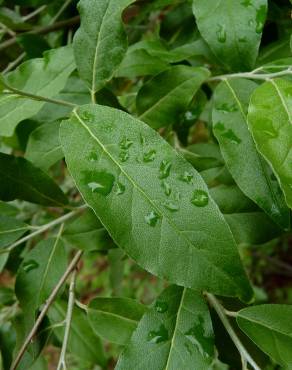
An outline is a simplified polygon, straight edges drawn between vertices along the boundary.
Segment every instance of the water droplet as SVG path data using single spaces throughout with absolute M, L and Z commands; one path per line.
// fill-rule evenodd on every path
M 115 126 L 114 124 L 110 123 L 104 123 L 104 124 L 100 126 L 100 129 L 105 132 L 108 133 L 112 132 L 114 130 Z
M 34 260 L 29 260 L 25 262 L 24 262 L 22 266 L 23 270 L 27 273 L 30 271 L 35 269 L 39 267 L 39 264 Z
M 133 141 L 129 140 L 129 139 L 125 137 L 121 140 L 120 144 L 120 148 L 124 150 L 126 150 L 130 148 L 133 144 Z
M 217 110 L 225 112 L 233 112 L 238 111 L 238 106 L 237 108 L 236 104 L 224 103 L 219 106 L 215 108 L 217 109 Z
M 94 115 L 91 113 L 87 111 L 85 111 L 81 113 L 80 116 L 83 121 L 92 121 L 94 119 Z
M 151 211 L 148 215 L 145 216 L 145 219 L 146 223 L 153 227 L 157 224 L 157 220 L 158 221 L 160 217 L 155 211 Z
M 261 5 L 259 9 L 257 10 L 256 15 L 256 31 L 257 33 L 261 33 L 263 29 L 266 17 L 266 13 L 267 9 L 265 5 Z
M 195 322 L 193 326 L 187 331 L 184 333 L 185 335 L 189 340 L 191 342 L 195 345 L 203 356 L 206 357 L 212 356 L 213 352 L 213 345 L 214 345 L 212 336 L 206 335 L 205 336 L 204 321 L 203 316 L 199 316 L 199 322 Z
M 190 172 L 186 171 L 185 171 L 183 175 L 180 176 L 180 179 L 185 182 L 190 183 L 192 182 L 193 176 Z
M 167 341 L 169 337 L 168 332 L 166 328 L 162 323 L 159 328 L 159 330 L 155 331 L 154 330 L 149 332 L 148 337 L 148 341 L 154 343 L 159 343 Z
M 128 160 L 129 156 L 129 152 L 126 150 L 122 150 L 119 155 L 119 159 L 123 162 L 126 162 Z
M 170 200 L 166 200 L 163 204 L 163 206 L 172 212 L 178 211 L 179 209 L 179 205 L 176 203 Z
M 245 37 L 239 37 L 238 41 L 242 43 L 243 43 L 247 42 L 247 38 Z
M 157 301 L 155 304 L 155 308 L 158 313 L 165 313 L 168 309 L 168 304 L 166 302 L 162 301 Z
M 141 133 L 140 135 L 140 143 L 143 145 L 147 144 L 146 143 L 146 139 L 145 138 Z
M 98 156 L 96 152 L 92 152 L 88 155 L 87 159 L 91 162 L 97 161 L 98 160 Z
M 156 151 L 154 150 L 149 150 L 148 152 L 144 153 L 143 157 L 143 161 L 146 162 L 151 162 L 155 159 L 156 153 Z
M 168 160 L 163 160 L 160 165 L 159 174 L 159 178 L 162 179 L 167 178 L 169 176 L 171 167 L 171 162 L 167 161 Z
M 219 121 L 215 123 L 214 126 L 215 129 L 220 131 L 224 131 L 225 130 L 225 126 L 223 122 Z
M 242 5 L 245 7 L 251 6 L 252 5 L 251 0 L 244 0 L 241 2 L 241 6 Z
M 192 355 L 192 348 L 187 341 L 186 343 L 185 341 L 184 346 L 186 347 L 187 351 L 189 354 L 190 355 Z
M 170 185 L 164 180 L 163 179 L 162 183 L 161 183 L 164 190 L 165 195 L 169 196 L 170 195 L 172 191 Z
M 90 172 L 85 170 L 84 175 L 83 182 L 89 187 L 93 194 L 94 193 L 98 193 L 102 195 L 108 195 L 111 191 L 112 190 L 115 178 L 112 174 L 107 172 L 108 171 L 94 171 Z
M 180 192 L 176 191 L 174 194 L 174 198 L 177 202 L 178 201 L 181 199 L 181 195 Z
M 254 25 L 254 20 L 252 19 L 251 18 L 248 22 L 248 26 L 253 27 Z
M 116 187 L 115 195 L 116 193 L 116 195 L 120 195 L 124 193 L 126 188 L 125 185 L 121 184 L 123 183 L 117 182 Z
M 227 131 L 221 134 L 221 136 L 226 138 L 232 142 L 232 143 L 239 144 L 241 143 L 241 139 L 238 137 L 237 136 L 231 129 L 228 129 Z
M 198 189 L 193 192 L 193 196 L 191 200 L 192 204 L 193 204 L 198 207 L 203 207 L 207 205 L 209 200 L 208 194 L 204 191 Z
M 217 38 L 217 40 L 221 43 L 225 43 L 226 39 L 226 34 L 225 25 L 218 25 L 218 28 L 216 32 Z

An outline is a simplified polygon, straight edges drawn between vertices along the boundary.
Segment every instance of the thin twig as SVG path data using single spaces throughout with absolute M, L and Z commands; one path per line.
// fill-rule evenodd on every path
M 72 0 L 66 0 L 60 8 L 59 10 L 51 20 L 49 24 L 51 24 L 55 23 L 58 18 L 59 18 L 69 5 L 70 4 Z
M 54 24 L 42 27 L 38 27 L 34 29 L 27 32 L 21 33 L 17 36 L 20 36 L 28 34 L 48 34 L 48 33 L 56 31 L 66 27 L 70 27 L 74 25 L 79 23 L 80 19 L 80 16 L 76 16 L 69 19 L 62 21 L 54 23 Z M 17 37 L 12 37 L 11 39 L 7 40 L 0 44 L 0 51 L 17 43 Z
M 282 71 L 271 73 L 255 73 L 263 69 L 260 67 L 250 72 L 238 73 L 230 74 L 215 76 L 212 77 L 207 80 L 208 82 L 217 81 L 221 81 L 226 79 L 237 78 L 245 78 L 257 80 L 266 80 L 268 79 L 292 74 L 292 68 L 290 67 Z
M 0 254 L 10 252 L 14 249 L 19 245 L 28 240 L 38 235 L 55 226 L 63 223 L 73 217 L 88 206 L 85 205 L 83 206 L 78 208 L 46 224 L 40 227 L 35 231 L 24 237 L 20 239 L 6 248 L 1 250 Z
M 30 19 L 34 17 L 40 13 L 47 8 L 47 5 L 42 5 L 44 6 L 41 6 L 37 9 L 27 15 L 22 17 L 22 20 L 25 22 Z
M 231 325 L 225 313 L 225 309 L 222 306 L 212 294 L 206 293 L 206 296 L 211 306 L 214 308 L 218 315 L 221 320 L 221 321 L 233 342 L 236 347 L 238 350 L 242 358 L 243 363 L 247 362 L 248 363 L 252 366 L 254 370 L 261 370 L 259 367 L 252 358 L 238 337 Z
M 51 294 L 44 305 L 34 325 L 17 354 L 15 359 L 13 363 L 10 368 L 10 370 L 16 370 L 26 350 L 37 331 L 49 308 L 55 299 L 60 289 L 67 279 L 70 274 L 76 267 L 82 255 L 83 251 L 79 250 L 75 255 L 64 274 L 63 275 L 53 290 Z
M 10 62 L 7 66 L 2 72 L 2 74 L 8 73 L 11 70 L 19 64 L 24 58 L 26 54 L 26 52 L 24 52 L 18 56 L 14 61 Z
M 57 370 L 62 370 L 60 369 L 66 370 L 66 354 L 68 343 L 73 311 L 74 307 L 75 295 L 75 286 L 77 271 L 76 267 L 72 274 L 70 283 L 68 304 L 65 322 L 65 331 L 62 346 L 59 360 L 57 368 Z

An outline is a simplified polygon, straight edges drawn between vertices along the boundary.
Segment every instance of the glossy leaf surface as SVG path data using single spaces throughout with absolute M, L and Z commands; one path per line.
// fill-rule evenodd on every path
M 259 151 L 271 165 L 275 174 L 279 181 L 288 205 L 292 208 L 292 168 L 291 164 L 292 158 L 292 109 L 291 105 L 292 87 L 292 82 L 282 79 L 274 79 L 266 82 L 255 90 L 251 98 L 248 115 L 248 123 Z
M 179 369 L 190 370 L 194 369 L 194 364 L 199 369 L 205 370 L 209 369 L 213 360 L 214 352 L 214 340 L 211 320 L 206 303 L 200 294 L 194 291 L 188 289 L 175 286 L 171 286 L 164 291 L 158 298 L 154 306 L 143 317 L 128 344 L 122 354 L 115 369 L 118 370 L 129 369 L 146 370 L 150 369 L 165 370 L 172 370 Z
M 214 106 L 212 114 L 213 124 L 213 131 L 219 142 L 223 157 L 230 172 L 240 189 L 272 218 L 277 223 L 285 229 L 289 228 L 289 210 L 286 205 L 282 192 L 269 166 L 257 150 L 251 134 L 249 131 L 247 121 L 247 112 L 250 96 L 258 85 L 252 81 L 241 79 L 224 80 L 216 89 L 214 96 Z
M 61 122 L 60 136 L 68 167 L 77 185 L 85 200 L 94 210 L 116 243 L 143 267 L 152 273 L 182 285 L 198 289 L 204 289 L 226 295 L 237 295 L 244 299 L 250 299 L 252 293 L 241 264 L 233 237 L 222 215 L 208 193 L 208 189 L 199 174 L 154 131 L 149 127 L 126 113 L 106 107 L 89 105 L 82 107 L 75 111 L 70 120 Z

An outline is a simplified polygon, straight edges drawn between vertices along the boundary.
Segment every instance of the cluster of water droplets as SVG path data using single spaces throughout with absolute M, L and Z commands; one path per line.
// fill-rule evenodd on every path
M 219 121 L 214 124 L 214 128 L 219 132 L 221 137 L 228 139 L 231 142 L 235 144 L 239 144 L 241 143 L 241 139 L 235 134 L 233 130 L 229 129 L 226 128 L 224 123 L 221 121 Z M 226 114 L 229 113 L 237 112 L 238 108 L 236 104 L 228 103 L 222 103 L 221 105 L 216 107 L 216 110 Z

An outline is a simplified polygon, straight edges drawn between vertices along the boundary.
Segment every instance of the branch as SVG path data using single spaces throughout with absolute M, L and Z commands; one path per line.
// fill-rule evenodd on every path
M 69 295 L 67 312 L 65 322 L 65 330 L 63 342 L 59 360 L 57 368 L 57 370 L 66 369 L 66 357 L 65 359 L 66 354 L 69 337 L 73 311 L 75 299 L 75 286 L 77 270 L 75 268 L 72 274 L 69 290 Z
M 225 313 L 225 309 L 222 306 L 212 294 L 206 293 L 206 296 L 211 306 L 214 308 L 218 315 L 221 320 L 221 321 L 232 340 L 234 344 L 238 350 L 241 356 L 243 364 L 248 363 L 252 366 L 254 370 L 261 370 L 259 367 L 252 358 L 238 337 L 231 325 Z
M 255 73 L 263 69 L 263 67 L 260 67 L 250 72 L 238 73 L 222 75 L 212 77 L 207 80 L 209 82 L 216 81 L 220 81 L 233 78 L 245 78 L 257 80 L 267 80 L 272 78 L 279 77 L 292 74 L 292 68 L 290 67 L 284 70 L 278 72 L 270 73 Z M 282 66 L 276 66 L 279 68 Z
M 79 250 L 76 254 L 69 265 L 67 269 L 53 290 L 51 294 L 47 300 L 38 317 L 33 327 L 30 332 L 26 338 L 15 359 L 13 363 L 10 368 L 10 370 L 16 370 L 26 350 L 37 331 L 37 330 L 45 316 L 49 308 L 55 299 L 60 289 L 67 279 L 70 274 L 76 267 L 82 255 L 83 251 Z
M 54 24 L 42 27 L 38 27 L 30 31 L 21 33 L 16 36 L 20 36 L 28 34 L 46 34 L 59 30 L 63 28 L 72 26 L 79 23 L 80 21 L 80 16 L 76 16 L 74 17 L 69 19 L 54 23 Z M 17 43 L 17 37 L 13 37 L 10 39 L 5 41 L 1 44 L 0 45 L 0 51 Z

